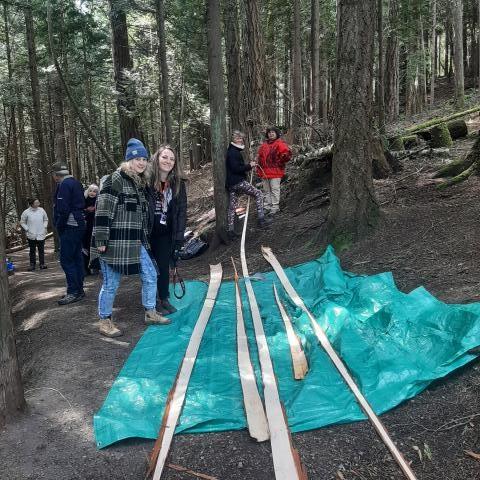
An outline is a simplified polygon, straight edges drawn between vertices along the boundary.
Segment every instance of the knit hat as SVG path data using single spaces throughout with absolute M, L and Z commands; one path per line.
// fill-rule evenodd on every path
M 134 158 L 148 158 L 148 153 L 143 143 L 139 140 L 135 138 L 131 138 L 127 144 L 125 156 L 125 160 L 128 161 Z
M 50 172 L 60 176 L 64 176 L 69 174 L 69 169 L 67 165 L 63 163 L 57 163 L 53 165 Z

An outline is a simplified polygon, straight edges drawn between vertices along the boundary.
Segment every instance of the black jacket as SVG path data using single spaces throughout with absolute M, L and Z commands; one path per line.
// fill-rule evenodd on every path
M 181 179 L 180 189 L 177 196 L 174 195 L 168 206 L 167 217 L 167 224 L 171 230 L 172 240 L 172 249 L 179 248 L 183 245 L 187 216 L 187 199 L 185 182 Z M 149 222 L 148 228 L 149 232 L 149 238 L 150 244 L 156 240 L 152 236 L 155 208 L 155 193 L 153 189 L 149 187 L 147 189 L 147 195 L 149 208 L 149 212 L 148 216 Z M 171 185 L 172 191 L 175 192 L 175 185 Z
M 242 154 L 241 155 L 242 149 L 230 144 L 227 150 L 226 155 L 226 188 L 228 189 L 241 182 L 245 180 L 247 176 L 246 172 L 250 171 L 252 167 L 248 164 L 245 164 Z

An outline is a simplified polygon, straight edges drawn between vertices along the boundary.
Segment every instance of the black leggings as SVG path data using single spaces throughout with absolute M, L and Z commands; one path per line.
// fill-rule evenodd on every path
M 45 240 L 34 240 L 28 239 L 30 264 L 35 265 L 36 263 L 36 249 L 38 249 L 38 253 L 39 261 L 40 265 L 44 265 L 45 261 L 44 260 L 44 246 Z
M 169 275 L 170 261 L 172 249 L 172 236 L 170 232 L 165 234 L 151 237 L 151 244 L 152 252 L 159 271 L 157 278 L 157 297 L 162 300 L 168 299 L 169 295 Z

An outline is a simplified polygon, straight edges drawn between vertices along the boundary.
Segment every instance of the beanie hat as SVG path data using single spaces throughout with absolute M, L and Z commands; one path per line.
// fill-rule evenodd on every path
M 134 158 L 148 158 L 148 153 L 143 143 L 139 140 L 135 138 L 131 138 L 127 144 L 125 156 L 125 160 L 128 161 Z
M 51 169 L 51 173 L 53 173 L 59 176 L 65 176 L 69 174 L 69 169 L 67 165 L 59 162 L 59 163 L 54 164 Z

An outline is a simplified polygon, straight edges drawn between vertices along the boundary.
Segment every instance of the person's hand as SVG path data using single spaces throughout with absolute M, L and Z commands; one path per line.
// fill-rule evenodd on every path
M 257 166 L 257 162 L 253 161 L 251 161 L 250 164 L 251 167 L 253 168 Z
M 92 212 L 95 211 L 95 206 L 89 206 L 91 207 L 87 207 L 86 209 L 88 212 Z
M 98 247 L 97 248 L 98 252 L 101 253 L 105 253 L 107 247 L 105 246 L 100 246 Z

